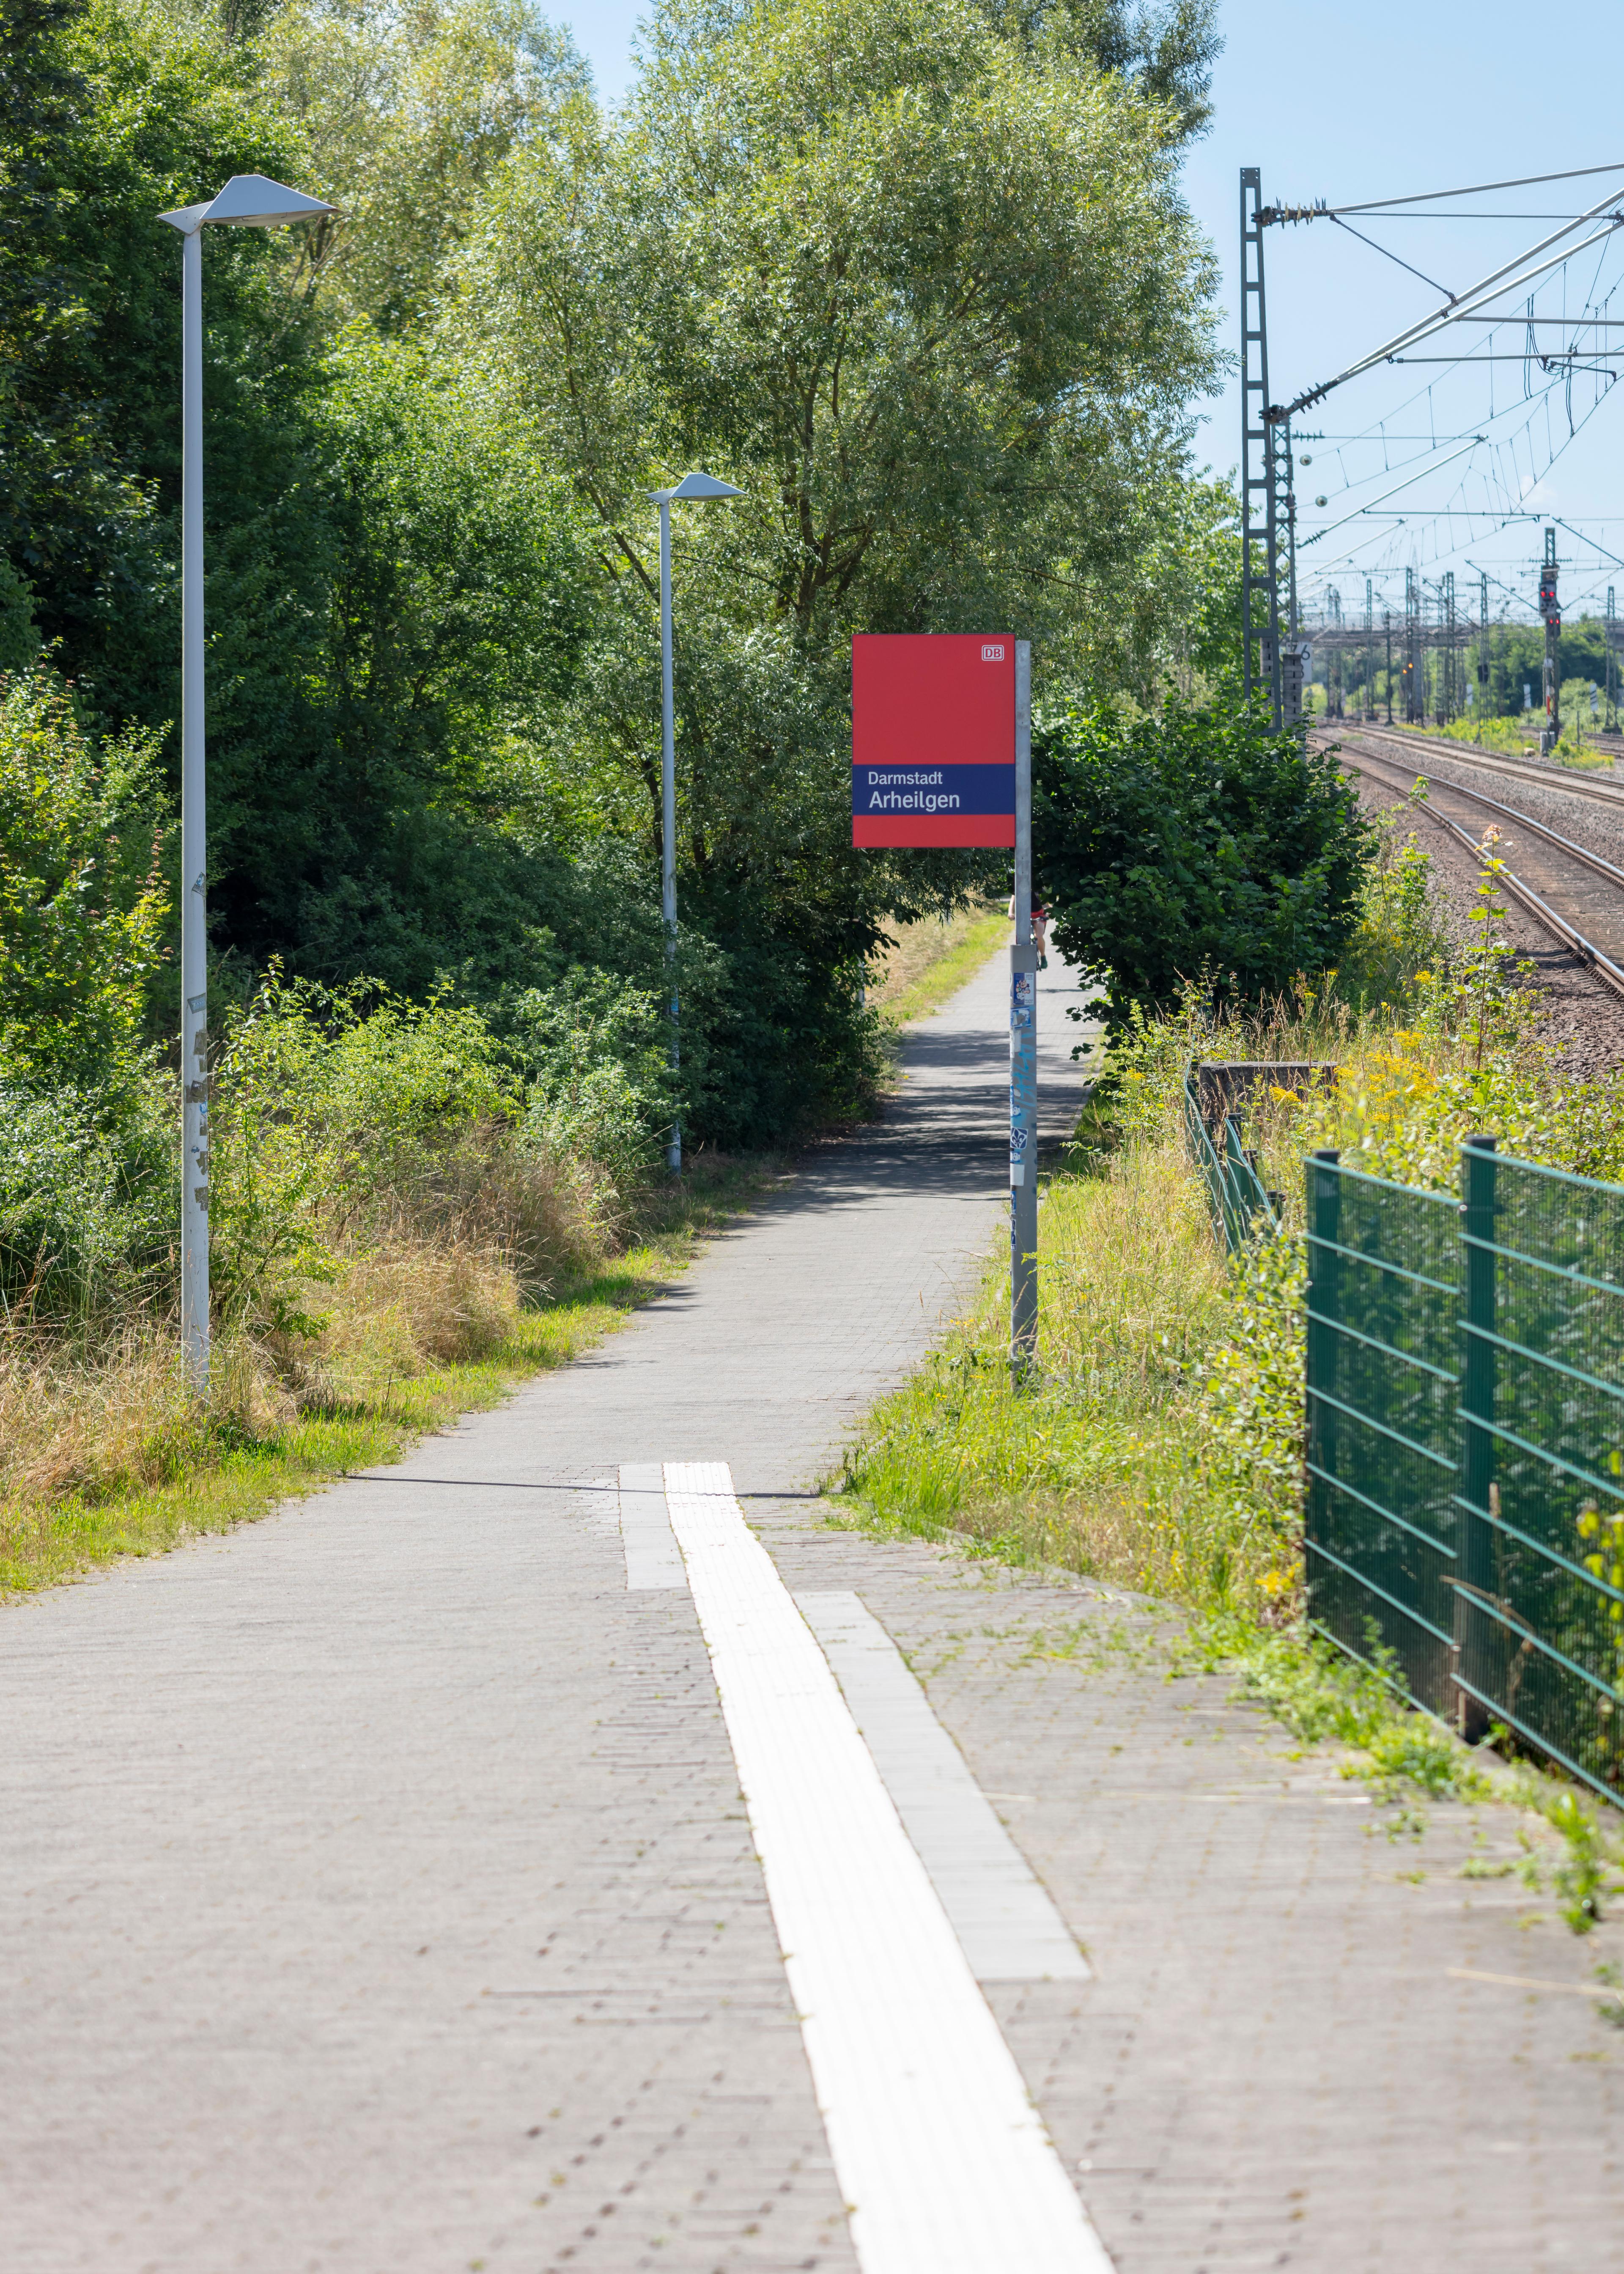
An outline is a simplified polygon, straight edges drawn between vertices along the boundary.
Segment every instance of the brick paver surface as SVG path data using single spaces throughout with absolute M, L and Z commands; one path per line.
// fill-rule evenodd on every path
M 1428 1810 L 1421 1837 L 1207 1677 L 1173 1682 L 1152 1615 L 1104 1590 L 1015 1576 L 919 1543 L 879 1543 L 824 1525 L 808 1493 L 854 1415 L 918 1356 L 1003 1220 L 1004 983 L 996 964 L 910 1043 L 912 1081 L 881 1128 L 825 1150 L 624 1333 L 568 1373 L 264 1524 L 15 1608 L 1 1627 L 0 2263 L 9 2269 L 351 2270 L 844 2269 L 854 2265 L 705 1653 L 685 1593 L 627 1593 L 612 1480 L 620 1462 L 725 1459 L 792 1589 L 853 1589 L 893 1636 L 1097 1969 L 1089 1984 L 996 1985 L 990 2000 L 1123 2274 L 1237 2274 L 1244 2269 L 1605 2270 L 1624 2262 L 1618 2152 L 1620 2037 L 1575 1992 L 1616 1938 L 1575 1942 L 1515 1879 L 1460 1879 L 1471 1843 L 1515 1851 L 1505 1811 Z M 1080 1081 L 1054 990 L 1044 1003 L 1050 1127 L 1064 1125 Z

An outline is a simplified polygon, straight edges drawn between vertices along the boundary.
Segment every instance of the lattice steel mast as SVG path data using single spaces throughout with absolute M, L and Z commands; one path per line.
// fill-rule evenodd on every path
M 1266 696 L 1274 727 L 1283 723 L 1278 587 L 1276 466 L 1274 438 L 1270 425 L 1260 169 L 1250 166 L 1240 170 L 1240 197 L 1243 451 L 1241 477 L 1243 681 L 1244 697 Z
M 1555 529 L 1552 526 L 1545 531 L 1544 560 L 1541 566 L 1538 604 L 1545 631 L 1543 683 L 1545 723 L 1541 740 L 1542 755 L 1550 755 L 1560 740 L 1561 730 L 1559 647 L 1560 627 Z

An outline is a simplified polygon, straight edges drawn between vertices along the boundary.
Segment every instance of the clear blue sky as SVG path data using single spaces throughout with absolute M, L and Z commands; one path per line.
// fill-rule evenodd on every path
M 1223 344 L 1234 345 L 1239 167 L 1259 164 L 1267 200 L 1337 205 L 1620 162 L 1619 175 L 1442 205 L 1441 214 L 1574 215 L 1616 189 L 1624 213 L 1624 111 L 1617 92 L 1624 19 L 1617 0 L 1570 0 L 1559 14 L 1503 0 L 1431 9 L 1373 0 L 1358 9 L 1229 0 L 1212 127 L 1187 160 L 1186 193 L 1223 262 Z M 1327 532 L 1299 555 L 1310 603 L 1335 584 L 1347 608 L 1362 609 L 1368 575 L 1377 606 L 1401 601 L 1406 564 L 1432 581 L 1449 567 L 1475 610 L 1479 570 L 1490 573 L 1492 607 L 1516 592 L 1526 621 L 1544 531 L 1538 519 L 1500 524 L 1507 508 L 1558 517 L 1564 606 L 1600 608 L 1609 582 L 1623 591 L 1624 534 L 1624 231 L 1541 285 L 1534 312 L 1553 315 L 1610 301 L 1618 349 L 1592 358 L 1620 376 L 1617 391 L 1592 374 L 1558 382 L 1523 363 L 1525 293 L 1507 327 L 1455 326 L 1415 350 L 1417 356 L 1501 355 L 1494 364 L 1383 365 L 1335 392 L 1307 416 L 1297 478 L 1304 537 L 1318 524 Z M 1435 307 L 1444 296 L 1330 222 L 1267 233 L 1272 393 L 1282 401 L 1331 376 Z M 1350 218 L 1355 226 L 1455 294 L 1553 230 L 1551 220 Z M 551 11 L 570 26 L 608 99 L 628 86 L 638 0 L 580 0 Z M 1203 406 L 1197 458 L 1227 472 L 1237 460 L 1237 407 L 1229 393 Z M 1435 463 L 1471 435 L 1487 438 L 1446 467 Z M 1418 471 L 1423 477 L 1375 508 L 1393 485 Z M 1328 524 L 1366 504 L 1374 509 L 1333 531 Z

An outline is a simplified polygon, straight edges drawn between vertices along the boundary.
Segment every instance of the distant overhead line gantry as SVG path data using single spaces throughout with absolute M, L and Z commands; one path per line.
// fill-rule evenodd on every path
M 1452 323 L 1506 321 L 1507 312 L 1492 312 L 1491 304 L 1536 283 L 1575 255 L 1603 243 L 1624 226 L 1620 203 L 1624 162 L 1336 206 L 1321 198 L 1308 205 L 1266 205 L 1258 167 L 1240 169 L 1242 370 L 1242 491 L 1244 681 L 1246 694 L 1267 692 L 1274 725 L 1295 725 L 1301 719 L 1305 652 L 1299 636 L 1296 572 L 1296 517 L 1291 430 L 1292 418 L 1354 378 L 1383 364 L 1410 359 L 1404 354 Z M 1346 226 L 1345 215 L 1385 213 L 1498 191 L 1601 176 L 1612 176 L 1620 186 L 1576 215 L 1553 216 L 1560 227 L 1458 293 L 1422 278 L 1445 295 L 1441 305 L 1340 373 L 1282 404 L 1273 402 L 1269 389 L 1263 232 L 1267 226 L 1328 221 Z M 1583 316 L 1516 320 L 1570 329 L 1624 328 L 1620 320 Z M 1556 349 L 1515 359 L 1571 365 L 1573 350 Z M 1376 249 L 1417 276 L 1423 273 L 1380 245 Z M 1484 361 L 1490 358 L 1469 356 L 1449 361 Z

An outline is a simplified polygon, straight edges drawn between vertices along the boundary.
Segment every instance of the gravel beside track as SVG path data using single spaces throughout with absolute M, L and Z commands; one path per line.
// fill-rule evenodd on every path
M 1395 739 L 1346 727 L 1320 739 L 1351 765 L 1363 758 L 1357 773 L 1362 803 L 1372 813 L 1404 803 L 1403 775 L 1482 791 L 1505 805 L 1516 807 L 1604 858 L 1624 867 L 1624 798 L 1614 815 L 1608 804 L 1565 787 L 1553 788 L 1445 753 L 1436 742 L 1398 744 Z M 1512 902 L 1500 929 L 1517 953 L 1531 962 L 1547 1003 L 1548 1033 L 1575 1074 L 1590 1074 L 1624 1058 L 1624 1004 L 1573 952 L 1557 943 L 1529 912 Z M 1467 914 L 1478 889 L 1478 866 L 1457 838 L 1416 813 L 1417 837 L 1432 855 L 1451 930 L 1462 942 L 1468 935 Z M 1547 892 L 1552 854 L 1531 832 L 1519 844 L 1515 823 L 1487 809 L 1477 809 L 1483 827 L 1493 821 L 1505 832 L 1509 865 L 1538 891 Z M 1592 896 L 1588 913 L 1572 917 L 1588 935 L 1597 930 Z M 1606 892 L 1603 879 L 1585 871 L 1590 895 Z M 1624 933 L 1624 894 L 1615 922 Z M 1596 943 L 1613 953 L 1609 940 L 1598 937 Z

